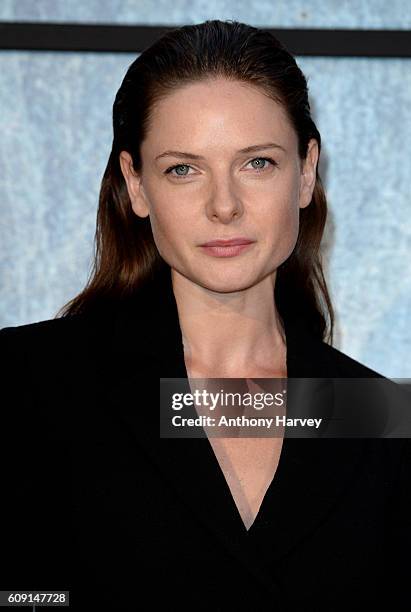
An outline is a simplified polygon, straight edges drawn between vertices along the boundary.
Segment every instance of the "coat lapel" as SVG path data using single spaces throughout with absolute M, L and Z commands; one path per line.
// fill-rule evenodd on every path
M 142 293 L 122 304 L 115 317 L 112 338 L 109 383 L 107 387 L 108 399 L 116 413 L 134 434 L 136 442 L 159 468 L 163 476 L 172 484 L 176 494 L 233 555 L 277 597 L 280 593 L 274 577 L 262 563 L 262 547 L 270 547 L 270 559 L 277 561 L 320 524 L 354 476 L 363 448 L 360 440 L 338 439 L 294 439 L 285 437 L 277 471 L 263 501 L 258 516 L 248 533 L 244 526 L 212 448 L 207 439 L 167 439 L 159 437 L 159 377 L 187 378 L 177 307 L 172 289 L 170 272 L 167 266 Z M 313 378 L 333 375 L 324 355 L 324 345 L 310 335 L 298 321 L 284 321 L 287 345 L 287 369 L 289 378 L 300 377 Z M 187 392 L 191 391 L 187 379 Z

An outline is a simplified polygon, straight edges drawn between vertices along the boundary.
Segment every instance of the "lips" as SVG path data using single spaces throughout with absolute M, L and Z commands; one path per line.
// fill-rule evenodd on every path
M 253 242 L 254 241 L 246 238 L 232 238 L 234 239 L 224 240 L 216 240 L 210 241 L 201 245 L 202 246 L 212 247 L 213 246 L 220 246 L 224 247 L 235 246 L 240 245 L 249 244 Z

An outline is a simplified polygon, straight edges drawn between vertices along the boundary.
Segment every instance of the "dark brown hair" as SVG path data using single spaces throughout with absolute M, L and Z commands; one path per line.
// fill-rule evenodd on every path
M 105 299 L 117 301 L 133 293 L 164 264 L 153 239 L 149 218 L 140 218 L 133 211 L 119 161 L 120 151 L 128 151 L 132 157 L 134 170 L 140 172 L 142 165 L 140 147 L 149 127 L 151 112 L 156 102 L 184 84 L 218 76 L 255 85 L 284 108 L 298 138 L 299 158 L 305 160 L 310 139 L 315 138 L 321 149 L 321 137 L 311 117 L 306 79 L 293 57 L 270 32 L 234 21 L 209 20 L 200 24 L 183 26 L 168 32 L 142 53 L 130 66 L 117 93 L 113 107 L 113 145 L 101 185 L 95 240 L 95 254 L 92 272 L 84 290 L 61 309 L 56 317 L 85 313 Z M 332 342 L 333 326 L 333 309 L 324 277 L 321 261 L 320 244 L 326 220 L 327 204 L 317 165 L 316 182 L 311 203 L 300 211 L 300 223 L 298 239 L 292 255 L 278 268 L 275 289 L 275 301 L 281 317 L 295 315 L 304 319 L 311 330 L 317 337 Z

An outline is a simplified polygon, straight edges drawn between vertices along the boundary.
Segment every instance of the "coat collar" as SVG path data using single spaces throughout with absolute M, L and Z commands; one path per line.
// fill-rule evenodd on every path
M 262 547 L 270 545 L 270 560 L 275 564 L 323 521 L 339 494 L 355 474 L 362 452 L 362 441 L 345 439 L 292 439 L 285 437 L 279 463 L 273 482 L 268 490 L 256 519 L 248 532 L 244 526 L 208 439 L 167 439 L 159 437 L 159 413 L 158 402 L 160 377 L 187 378 L 178 313 L 172 287 L 170 269 L 166 267 L 132 299 L 122 304 L 115 314 L 111 350 L 109 399 L 117 416 L 123 419 L 134 434 L 136 442 L 159 468 L 164 478 L 169 481 L 180 498 L 202 522 L 207 529 L 277 598 L 280 594 L 271 570 L 262 565 Z M 287 348 L 288 377 L 332 377 L 332 372 L 327 363 L 327 346 L 313 337 L 299 321 L 284 320 Z

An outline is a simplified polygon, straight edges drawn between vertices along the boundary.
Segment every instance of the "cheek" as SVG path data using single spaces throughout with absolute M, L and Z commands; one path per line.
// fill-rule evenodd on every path
M 168 227 L 172 220 L 170 213 L 170 207 L 167 203 L 167 199 L 160 189 L 156 188 L 155 182 L 147 180 L 145 186 L 146 197 L 149 203 L 149 219 L 154 239 L 157 245 L 160 240 L 162 243 L 169 233 Z
M 286 260 L 291 254 L 297 241 L 299 229 L 299 213 L 298 200 L 294 196 L 294 190 L 281 193 L 281 196 L 278 192 L 265 216 L 264 214 L 264 221 L 260 220 L 259 224 L 264 233 L 267 250 L 267 255 L 270 262 L 278 266 Z
M 273 242 L 277 244 L 281 242 L 295 239 L 298 233 L 299 223 L 299 206 L 292 199 L 284 198 L 276 198 L 265 215 L 263 225 L 264 229 L 270 233 Z
M 299 223 L 299 210 L 297 206 L 290 206 L 284 207 L 284 208 L 281 212 L 280 227 L 284 228 L 283 229 L 283 234 L 287 237 L 292 238 L 298 233 Z
M 151 189 L 149 194 L 150 202 L 150 221 L 154 239 L 160 242 L 164 245 L 172 245 L 177 249 L 181 248 L 182 238 L 184 235 L 191 234 L 198 223 L 199 213 L 195 211 L 193 206 L 192 197 L 183 196 L 167 189 L 160 188 Z
M 284 183 L 276 200 L 275 213 L 275 222 L 277 230 L 286 242 L 292 241 L 296 241 L 299 228 L 299 180 L 297 172 L 293 171 L 286 176 Z
M 172 207 L 166 205 L 160 206 L 156 205 L 151 207 L 150 216 L 150 222 L 154 240 L 158 250 L 163 257 L 168 260 L 170 256 L 181 248 L 181 237 L 184 230 L 184 224 L 179 216 L 173 211 Z

